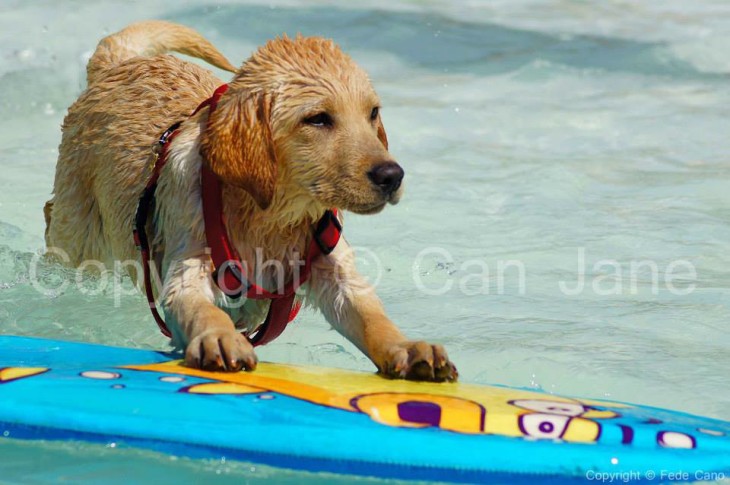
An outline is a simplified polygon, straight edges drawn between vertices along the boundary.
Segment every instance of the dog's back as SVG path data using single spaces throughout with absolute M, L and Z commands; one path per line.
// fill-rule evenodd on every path
M 149 21 L 132 25 L 102 40 L 87 65 L 88 88 L 70 108 L 62 127 L 63 133 L 54 185 L 54 196 L 45 206 L 47 246 L 62 249 L 68 257 L 68 264 L 77 265 L 86 260 L 99 260 L 103 262 L 131 257 L 134 249 L 131 239 L 132 222 L 139 194 L 144 186 L 153 154 L 151 148 L 160 134 L 174 122 L 184 118 L 221 83 L 210 71 L 163 53 L 175 51 L 197 57 L 226 70 L 235 71 L 234 67 L 206 40 L 192 29 L 163 21 Z

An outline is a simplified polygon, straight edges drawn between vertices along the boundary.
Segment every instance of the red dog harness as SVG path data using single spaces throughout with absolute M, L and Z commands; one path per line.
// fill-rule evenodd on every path
M 312 262 L 321 255 L 327 255 L 333 251 L 340 238 L 342 227 L 337 217 L 336 209 L 328 210 L 316 224 L 303 266 L 297 278 L 289 282 L 281 292 L 270 292 L 248 280 L 238 254 L 229 240 L 223 217 L 223 206 L 220 180 L 210 169 L 207 164 L 202 164 L 201 179 L 203 214 L 207 244 L 210 249 L 214 269 L 213 278 L 223 293 L 232 298 L 238 298 L 245 294 L 247 298 L 271 300 L 266 320 L 252 336 L 245 335 L 254 346 L 266 344 L 279 336 L 298 313 L 301 304 L 295 301 L 295 292 L 310 276 Z M 146 226 L 154 199 L 159 177 L 166 162 L 169 143 L 177 134 L 181 123 L 179 122 L 169 128 L 159 139 L 156 159 L 152 174 L 140 198 L 135 218 L 134 237 L 135 243 L 141 254 L 143 266 L 145 291 L 152 314 L 162 333 L 169 338 L 172 334 L 156 308 L 151 281 L 150 259 L 151 253 L 146 231 Z M 199 105 L 193 115 L 207 105 L 211 113 L 215 110 L 219 100 L 228 87 L 225 83 L 217 89 L 212 96 Z

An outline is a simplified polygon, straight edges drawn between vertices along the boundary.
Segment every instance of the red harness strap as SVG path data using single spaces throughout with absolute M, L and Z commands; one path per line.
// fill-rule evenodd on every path
M 254 346 L 263 345 L 278 337 L 296 316 L 301 306 L 295 300 L 295 292 L 310 276 L 312 262 L 318 257 L 332 252 L 340 238 L 342 227 L 337 217 L 336 209 L 328 210 L 318 222 L 313 232 L 313 236 L 308 248 L 303 267 L 296 278 L 289 282 L 281 292 L 270 292 L 248 280 L 238 254 L 231 243 L 224 223 L 221 184 L 217 176 L 203 163 L 201 177 L 203 213 L 207 244 L 210 249 L 214 268 L 213 278 L 223 293 L 232 298 L 240 298 L 245 292 L 246 298 L 271 300 L 266 320 L 252 336 L 246 336 Z M 177 133 L 180 123 L 176 123 L 165 132 L 158 142 L 159 150 L 152 174 L 141 196 L 135 217 L 134 240 L 141 253 L 143 265 L 145 291 L 153 317 L 164 335 L 171 338 L 171 333 L 157 310 L 152 289 L 150 269 L 150 247 L 145 228 L 154 199 L 158 180 L 167 158 L 167 147 Z M 199 105 L 193 114 L 208 105 L 211 113 L 228 86 L 224 84 L 217 89 L 211 97 Z

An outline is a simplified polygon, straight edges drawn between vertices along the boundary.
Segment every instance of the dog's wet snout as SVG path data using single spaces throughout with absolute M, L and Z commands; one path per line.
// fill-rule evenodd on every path
M 378 164 L 371 170 L 367 174 L 370 180 L 385 194 L 389 195 L 396 191 L 400 186 L 404 175 L 404 171 L 400 165 L 392 161 L 387 161 Z

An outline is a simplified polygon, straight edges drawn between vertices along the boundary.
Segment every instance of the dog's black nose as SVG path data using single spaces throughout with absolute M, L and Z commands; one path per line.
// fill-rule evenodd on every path
M 367 174 L 371 181 L 384 193 L 389 195 L 396 191 L 400 187 L 404 174 L 404 170 L 396 162 L 390 161 L 386 161 L 377 165 Z

